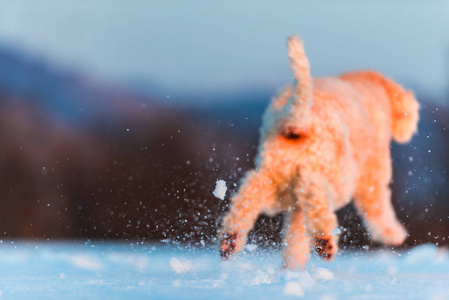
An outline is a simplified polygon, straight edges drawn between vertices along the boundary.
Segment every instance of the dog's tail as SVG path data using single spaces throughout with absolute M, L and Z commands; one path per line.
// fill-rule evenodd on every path
M 392 132 L 394 140 L 399 143 L 405 143 L 411 140 L 412 136 L 416 132 L 419 119 L 419 104 L 411 91 L 406 90 L 391 80 L 384 77 L 384 85 L 391 101 L 392 115 Z
M 312 101 L 313 93 L 313 86 L 312 79 L 310 73 L 310 65 L 307 57 L 304 50 L 303 43 L 298 36 L 291 36 L 288 40 L 288 52 L 290 63 L 296 82 L 295 90 L 291 97 L 293 105 L 310 106 Z

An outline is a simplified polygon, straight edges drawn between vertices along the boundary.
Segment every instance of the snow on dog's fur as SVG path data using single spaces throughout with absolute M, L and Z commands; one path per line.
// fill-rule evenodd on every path
M 360 71 L 346 73 L 338 77 L 312 78 L 302 42 L 297 36 L 288 39 L 289 56 L 295 79 L 295 85 L 284 88 L 271 102 L 263 118 L 255 170 L 247 172 L 241 183 L 238 193 L 232 197 L 230 212 L 225 216 L 220 233 L 220 252 L 224 259 L 241 250 L 259 214 L 273 215 L 282 211 L 289 211 L 289 217 L 285 229 L 284 263 L 286 268 L 301 269 L 307 261 L 311 248 L 315 248 L 319 255 L 328 260 L 337 252 L 338 236 L 333 230 L 338 227 L 335 211 L 354 200 L 355 206 L 363 217 L 373 240 L 389 245 L 401 245 L 408 233 L 397 219 L 391 201 L 391 193 L 389 186 L 392 174 L 390 143 L 392 138 L 399 143 L 408 142 L 417 129 L 419 105 L 412 94 L 393 81 L 374 71 Z

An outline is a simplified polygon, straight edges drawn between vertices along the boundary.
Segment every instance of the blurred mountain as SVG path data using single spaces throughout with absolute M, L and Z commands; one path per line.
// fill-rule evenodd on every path
M 5 237 L 68 238 L 123 238 L 145 240 L 167 239 L 185 242 L 213 241 L 217 231 L 219 220 L 240 177 L 253 166 L 262 114 L 273 92 L 259 90 L 247 90 L 214 96 L 204 96 L 193 103 L 178 97 L 154 98 L 149 88 L 146 92 L 125 89 L 96 81 L 77 74 L 55 69 L 44 61 L 29 57 L 13 49 L 0 47 L 0 196 L 0 230 Z M 422 105 L 419 133 L 409 145 L 392 145 L 394 165 L 393 197 L 399 216 L 410 230 L 409 244 L 431 242 L 446 244 L 449 233 L 449 190 L 447 169 L 449 165 L 448 122 L 449 111 L 422 96 L 420 100 Z M 368 243 L 364 229 L 350 205 L 339 213 L 342 224 L 348 229 L 343 232 L 342 245 L 362 245 Z M 273 219 L 261 217 L 250 239 L 267 242 L 280 241 L 281 216 Z M 225 201 L 212 197 L 216 179 L 226 179 L 229 190 Z

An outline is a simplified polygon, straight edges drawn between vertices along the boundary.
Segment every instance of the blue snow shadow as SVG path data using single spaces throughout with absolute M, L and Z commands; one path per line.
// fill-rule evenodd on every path
M 428 245 L 424 245 L 404 251 L 383 250 L 375 252 L 346 252 L 336 257 L 335 261 L 327 264 L 314 256 L 304 272 L 285 272 L 281 267 L 280 251 L 257 249 L 251 245 L 241 254 L 226 262 L 220 261 L 216 248 L 186 248 L 178 246 L 107 243 L 98 244 L 62 243 L 29 243 L 23 242 L 3 242 L 0 247 L 0 292 L 3 299 L 176 299 L 274 299 L 298 297 L 320 299 L 400 298 L 404 299 L 443 298 L 449 297 L 447 286 L 449 281 L 449 255 L 447 250 Z

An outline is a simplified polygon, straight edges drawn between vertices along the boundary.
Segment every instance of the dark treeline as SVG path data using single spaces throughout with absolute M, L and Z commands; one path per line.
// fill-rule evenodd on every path
M 98 239 L 121 238 L 141 240 L 168 240 L 191 243 L 213 242 L 222 216 L 230 197 L 244 172 L 252 167 L 258 140 L 258 128 L 270 95 L 245 93 L 228 101 L 223 97 L 187 104 L 180 99 L 163 101 L 108 87 L 97 88 L 75 76 L 62 75 L 39 65 L 27 64 L 9 53 L 0 52 L 0 65 L 5 65 L 0 74 L 0 233 L 6 238 L 59 238 Z M 449 187 L 448 183 L 449 152 L 448 133 L 449 111 L 420 96 L 422 106 L 419 133 L 409 145 L 392 145 L 394 164 L 393 199 L 399 217 L 410 231 L 409 245 L 427 242 L 447 244 L 449 233 Z M 353 209 L 349 206 L 339 211 L 343 232 L 342 244 L 356 246 L 369 244 L 366 233 Z M 261 217 L 250 239 L 269 245 L 280 241 L 282 215 L 273 219 Z M 217 178 L 226 180 L 229 191 L 224 202 L 211 195 Z

